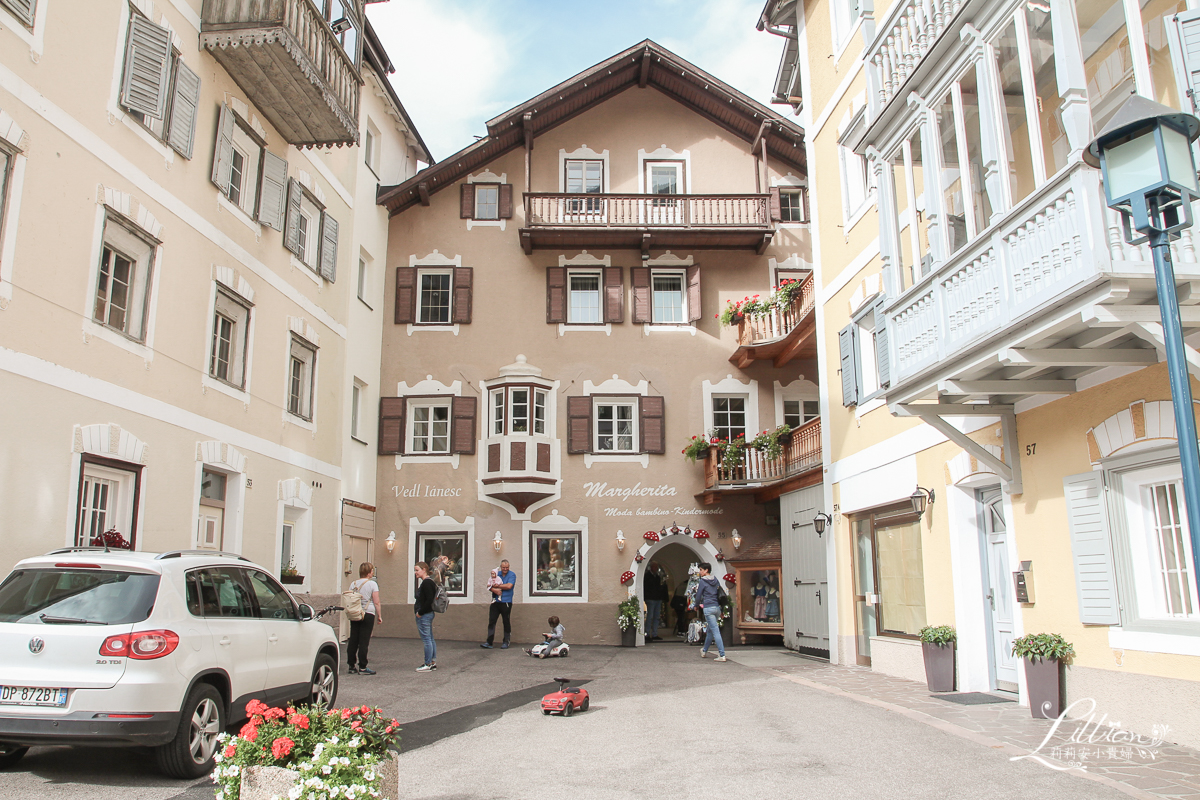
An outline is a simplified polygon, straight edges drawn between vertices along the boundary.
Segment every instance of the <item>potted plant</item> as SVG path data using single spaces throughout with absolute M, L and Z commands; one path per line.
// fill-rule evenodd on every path
M 690 462 L 694 463 L 699 459 L 706 459 L 711 445 L 707 437 L 700 435 L 698 436 L 693 436 L 686 447 L 681 452 Z
M 1062 666 L 1070 661 L 1075 655 L 1073 646 L 1057 633 L 1028 634 L 1014 639 L 1012 646 L 1013 655 L 1024 659 L 1026 678 L 1032 716 L 1036 718 L 1056 719 L 1062 714 Z
M 953 626 L 925 626 L 919 631 L 922 647 L 928 689 L 932 692 L 951 692 L 955 690 L 956 667 L 956 632 Z
M 299 574 L 293 558 L 289 559 L 289 564 L 281 569 L 280 578 L 281 583 L 298 585 L 303 583 L 305 577 Z
M 791 433 L 791 428 L 786 423 L 770 431 L 763 431 L 747 444 L 748 448 L 761 451 L 767 460 L 776 460 L 782 455 L 783 443 Z
M 641 609 L 640 599 L 634 594 L 618 605 L 617 622 L 618 626 L 622 632 L 622 647 L 636 647 L 637 630 Z

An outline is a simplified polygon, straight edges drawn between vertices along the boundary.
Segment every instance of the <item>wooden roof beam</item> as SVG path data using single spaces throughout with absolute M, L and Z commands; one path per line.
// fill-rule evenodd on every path
M 647 87 L 649 78 L 651 59 L 651 51 L 647 47 L 643 52 L 640 64 L 638 82 L 638 87 L 643 89 Z
M 771 119 L 764 119 L 759 128 L 753 140 L 751 148 L 751 153 L 756 156 L 760 154 L 760 150 L 764 145 L 766 135 L 771 125 Z
M 430 193 L 428 183 L 424 181 L 418 183 L 417 188 L 420 200 L 420 204 L 423 206 L 430 206 Z

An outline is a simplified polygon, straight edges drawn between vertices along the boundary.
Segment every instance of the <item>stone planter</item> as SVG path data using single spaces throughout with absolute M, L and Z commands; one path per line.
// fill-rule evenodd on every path
M 932 692 L 951 692 L 955 690 L 956 667 L 956 649 L 954 644 L 941 645 L 931 642 L 922 642 L 923 657 L 928 689 Z
M 1061 715 L 1063 706 L 1062 699 L 1061 663 L 1056 659 L 1042 659 L 1034 660 L 1024 658 L 1025 672 L 1031 713 L 1034 718 L 1056 719 Z
M 635 626 L 631 626 L 621 632 L 621 647 L 636 647 L 636 644 L 638 632 Z
M 240 791 L 240 800 L 271 800 L 278 797 L 286 798 L 299 778 L 300 773 L 289 769 L 271 766 L 250 766 L 243 770 Z M 379 786 L 383 800 L 400 800 L 399 777 L 399 753 L 393 752 L 380 765 L 379 770 L 382 776 Z

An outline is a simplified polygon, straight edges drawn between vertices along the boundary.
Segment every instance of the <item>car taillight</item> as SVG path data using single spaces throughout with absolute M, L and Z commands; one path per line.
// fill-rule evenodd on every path
M 108 637 L 101 646 L 100 655 L 124 657 L 143 660 L 158 658 L 167 655 L 175 650 L 179 642 L 179 637 L 174 632 L 166 630 L 157 630 L 124 634 Z

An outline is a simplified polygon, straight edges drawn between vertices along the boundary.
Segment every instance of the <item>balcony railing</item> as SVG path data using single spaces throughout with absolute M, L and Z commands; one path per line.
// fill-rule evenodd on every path
M 875 39 L 864 58 L 873 72 L 880 106 L 885 106 L 898 92 L 965 4 L 966 0 L 902 0 L 892 7 L 880 26 Z
M 814 278 L 811 273 L 802 283 L 800 289 L 794 296 L 791 304 L 783 308 L 774 307 L 765 315 L 744 318 L 739 324 L 738 333 L 738 346 L 747 346 L 764 343 L 784 338 L 793 331 L 796 327 L 815 306 L 815 289 Z
M 768 212 L 768 195 L 685 195 L 532 193 L 525 195 L 526 225 L 532 228 L 557 226 L 570 227 L 624 228 L 754 228 L 766 230 L 772 227 Z
M 822 463 L 821 434 L 821 423 L 819 417 L 796 428 L 783 445 L 782 452 L 778 458 L 768 459 L 763 451 L 746 449 L 740 465 L 727 469 L 717 448 L 710 448 L 705 467 L 705 481 L 707 490 L 744 487 L 749 484 L 775 484 L 819 468 Z
M 296 145 L 352 144 L 357 141 L 361 79 L 352 55 L 348 55 L 313 0 L 204 0 L 201 15 L 201 46 L 209 50 L 289 143 Z

